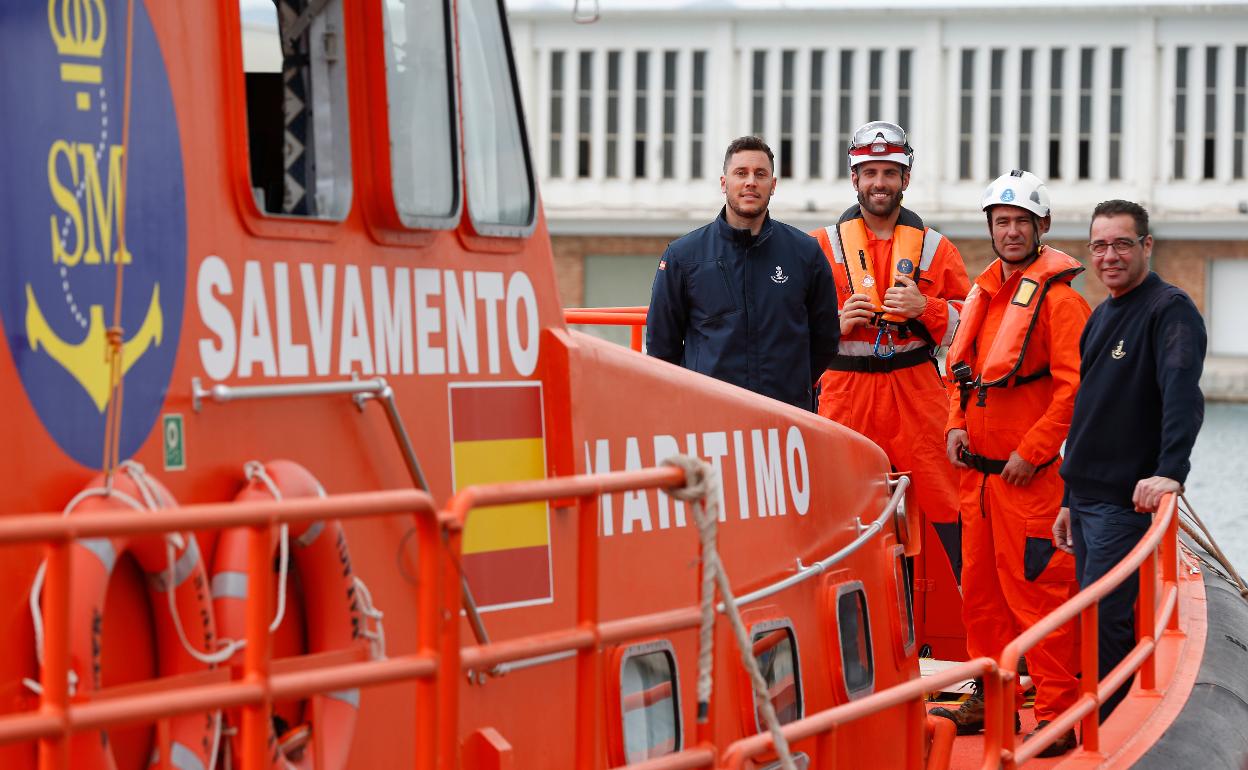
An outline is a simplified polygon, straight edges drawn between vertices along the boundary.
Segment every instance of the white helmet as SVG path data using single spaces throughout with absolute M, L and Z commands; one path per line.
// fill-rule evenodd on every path
M 1042 218 L 1050 215 L 1050 201 L 1045 182 L 1033 173 L 1021 170 L 1014 170 L 999 177 L 984 190 L 980 208 L 986 212 L 995 205 L 1008 205 L 1020 207 Z
M 896 162 L 910 169 L 913 165 L 914 153 L 908 142 L 906 133 L 899 125 L 884 121 L 872 121 L 862 126 L 855 131 L 848 149 L 848 163 L 851 170 L 859 164 L 872 161 L 883 161 Z

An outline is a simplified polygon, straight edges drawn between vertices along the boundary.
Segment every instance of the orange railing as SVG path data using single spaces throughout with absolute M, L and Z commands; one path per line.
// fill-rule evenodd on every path
M 982 677 L 986 702 L 983 770 L 1011 769 L 1029 760 L 1081 720 L 1084 751 L 1099 752 L 1099 717 L 1097 707 L 1138 670 L 1142 690 L 1154 690 L 1156 679 L 1155 640 L 1166 631 L 1178 631 L 1178 603 L 1177 498 L 1172 493 L 1164 496 L 1154 521 L 1136 548 L 1109 572 L 1010 643 L 996 662 L 989 658 L 975 659 L 932 676 L 910 681 L 853 702 L 828 709 L 787 724 L 782 729 L 789 743 L 818 737 L 821 751 L 836 729 L 863 718 L 907 703 L 921 703 L 927 693 L 972 677 Z M 1016 751 L 1014 747 L 1013 715 L 1018 657 L 1078 615 L 1082 634 L 1082 694 L 1077 702 Z M 1139 570 L 1140 590 L 1137 607 L 1139 640 L 1131 653 L 1101 682 L 1097 674 L 1097 609 L 1099 600 Z M 720 767 L 738 770 L 750 759 L 775 750 L 771 734 L 762 733 L 735 741 L 725 749 Z M 696 749 L 631 766 L 629 770 L 668 770 L 712 766 L 715 754 Z M 947 767 L 947 750 L 938 759 L 935 741 L 928 767 Z M 1163 575 L 1158 582 L 1156 561 L 1160 549 Z M 905 735 L 920 727 L 908 724 Z
M 1007 645 L 998 661 L 1001 682 L 996 700 L 989 695 L 986 708 L 984 770 L 1000 767 L 1008 770 L 1025 763 L 1080 722 L 1084 751 L 1099 753 L 1099 706 L 1138 670 L 1141 690 L 1152 691 L 1156 685 L 1156 640 L 1167 631 L 1178 631 L 1178 605 L 1177 496 L 1169 493 L 1163 497 L 1156 516 L 1140 543 L 1115 567 Z M 1014 686 L 1018 657 L 1077 616 L 1080 621 L 1082 678 L 1080 698 L 1034 737 L 1016 750 L 1012 722 Z M 1138 571 L 1140 587 L 1137 604 L 1137 643 L 1130 653 L 1101 682 L 1098 667 L 1098 602 Z M 1157 578 L 1158 549 L 1161 557 L 1161 579 Z
M 458 695 L 465 670 L 485 675 L 497 665 L 565 652 L 576 653 L 576 767 L 594 767 L 606 752 L 596 714 L 603 695 L 603 645 L 699 626 L 697 605 L 603 623 L 598 617 L 598 500 L 604 494 L 681 485 L 683 470 L 667 468 L 468 487 L 456 494 L 438 514 L 429 495 L 418 491 L 392 491 L 284 501 L 194 505 L 165 511 L 64 517 L 54 513 L 0 517 L 0 544 L 46 542 L 48 570 L 44 589 L 45 637 L 39 710 L 0 717 L 0 743 L 38 740 L 40 770 L 68 768 L 71 734 L 139 722 L 156 723 L 162 766 L 168 762 L 168 718 L 223 708 L 241 708 L 242 767 L 267 768 L 268 712 L 273 701 L 390 682 L 414 681 L 416 689 L 416 768 L 455 767 L 458 755 Z M 981 657 L 927 678 L 914 680 L 784 725 L 789 742 L 816 737 L 822 755 L 836 729 L 886 709 L 912 704 L 905 716 L 908 736 L 930 734 L 921 704 L 927 692 L 972 677 L 982 677 L 987 704 L 984 767 L 1013 767 L 1028 760 L 1082 718 L 1084 749 L 1099 751 L 1097 705 L 1139 669 L 1143 689 L 1155 687 L 1155 639 L 1167 630 L 1178 630 L 1177 512 L 1175 496 L 1167 495 L 1143 541 L 1115 568 L 1007 646 L 999 661 Z M 221 672 L 161 678 L 141 685 L 97 692 L 91 702 L 69 703 L 69 550 L 75 539 L 234 527 L 250 527 L 245 659 L 239 676 Z M 381 660 L 362 661 L 350 656 L 318 654 L 272 661 L 268 632 L 271 571 L 272 531 L 276 524 L 335 518 L 357 518 L 415 513 L 420 577 L 417 653 Z M 458 613 L 442 610 L 460 607 L 460 561 L 463 527 L 475 508 L 544 500 L 576 511 L 578 526 L 576 624 L 571 627 L 460 648 Z M 1084 678 L 1080 700 L 1016 752 L 1010 725 L 1018 656 L 1078 615 L 1082 621 Z M 1101 682 L 1096 675 L 1097 601 L 1139 569 L 1139 640 L 1132 653 Z M 709 719 L 696 727 L 693 748 L 630 766 L 639 770 L 716 767 L 719 754 L 710 738 Z M 735 769 L 772 748 L 772 736 L 760 733 L 728 745 L 718 766 Z M 1160 546 L 1163 573 L 1158 587 L 1156 557 Z
M 926 733 L 922 725 L 928 719 L 922 705 L 928 692 L 976 677 L 982 677 L 985 682 L 996 680 L 997 664 L 991 658 L 982 657 L 952 667 L 930 677 L 915 679 L 852 702 L 828 709 L 784 725 L 782 731 L 789 744 L 816 736 L 826 743 L 837 728 L 882 711 L 909 703 L 916 707 L 906 712 L 906 728 L 896 733 L 901 736 Z M 761 733 L 734 742 L 727 747 L 720 766 L 729 770 L 741 770 L 750 759 L 774 750 L 771 733 Z M 832 752 L 820 750 L 818 754 L 823 757 Z
M 433 569 L 439 562 L 434 504 L 427 494 L 417 491 L 391 491 L 279 502 L 246 502 L 189 506 L 159 512 L 117 512 L 106 515 L 69 516 L 38 514 L 0 518 L 0 544 L 47 542 L 47 572 L 43 595 L 45 634 L 39 710 L 0 717 L 0 743 L 38 740 L 40 770 L 68 769 L 70 734 L 141 722 L 156 722 L 162 768 L 170 768 L 168 718 L 223 708 L 242 708 L 243 767 L 268 767 L 269 705 L 274 701 L 361 686 L 418 679 L 418 713 L 435 714 L 435 679 L 443 690 L 459 683 L 439 671 L 438 660 L 424 636 L 419 653 L 382 660 L 324 664 L 325 656 L 306 656 L 274 672 L 270 660 L 268 602 L 272 575 L 271 536 L 274 525 L 332 518 L 353 518 L 416 513 L 422 586 L 432 586 Z M 123 536 L 230 527 L 250 527 L 245 651 L 241 677 L 231 682 L 225 673 L 162 678 L 122 692 L 99 691 L 91 702 L 69 703 L 69 637 L 70 545 L 79 538 Z M 422 588 L 417 611 L 422 629 L 437 628 L 439 614 L 433 593 Z M 431 757 L 417 766 L 433 768 Z
M 571 324 L 606 325 L 626 325 L 631 327 L 630 347 L 638 352 L 642 350 L 643 333 L 648 308 L 644 306 L 631 307 L 569 308 L 564 310 L 565 322 Z
M 274 701 L 397 681 L 416 681 L 415 768 L 455 767 L 458 759 L 458 692 L 464 671 L 485 672 L 500 664 L 568 651 L 577 653 L 577 767 L 592 767 L 603 753 L 602 731 L 593 719 L 602 696 L 602 645 L 698 626 L 701 617 L 696 606 L 607 622 L 598 622 L 598 502 L 601 494 L 683 485 L 684 470 L 664 468 L 470 487 L 458 492 L 438 514 L 430 497 L 421 491 L 394 491 L 281 501 L 194 505 L 165 511 L 65 517 L 55 513 L 0 517 L 0 544 L 47 542 L 47 575 L 44 590 L 45 644 L 39 710 L 0 717 L 0 744 L 39 740 L 39 769 L 68 769 L 70 735 L 137 722 L 156 723 L 162 769 L 169 766 L 169 719 L 178 715 L 241 707 L 242 768 L 267 768 L 268 709 Z M 135 686 L 98 691 L 91 702 L 69 703 L 69 550 L 76 539 L 235 527 L 250 527 L 245 652 L 241 675 L 231 681 L 228 671 L 160 678 Z M 416 513 L 420 586 L 418 597 L 418 653 L 362 663 L 352 656 L 317 654 L 272 661 L 268 631 L 273 527 L 278 524 L 334 518 L 351 518 Z M 558 506 L 576 505 L 581 524 L 577 546 L 577 623 L 574 627 L 460 648 L 459 609 L 462 529 L 474 508 L 551 499 Z M 319 770 L 324 751 L 313 753 Z

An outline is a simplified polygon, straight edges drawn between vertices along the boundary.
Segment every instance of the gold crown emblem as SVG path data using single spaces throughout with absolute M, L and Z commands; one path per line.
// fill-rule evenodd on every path
M 59 55 L 98 58 L 102 55 L 107 31 L 107 16 L 103 0 L 48 0 L 48 19 L 51 36 Z

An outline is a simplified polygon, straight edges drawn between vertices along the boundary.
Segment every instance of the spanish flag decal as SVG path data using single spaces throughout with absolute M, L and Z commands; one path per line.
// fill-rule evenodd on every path
M 458 490 L 471 485 L 545 478 L 546 472 L 541 382 L 451 384 L 449 391 L 454 488 Z M 480 609 L 495 609 L 551 602 L 553 598 L 548 511 L 545 501 L 475 509 L 468 518 L 463 537 L 463 567 L 476 603 Z

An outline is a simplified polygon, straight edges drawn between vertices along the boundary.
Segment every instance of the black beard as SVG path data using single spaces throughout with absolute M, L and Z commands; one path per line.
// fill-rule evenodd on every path
M 903 196 L 903 191 L 899 191 L 893 196 L 891 196 L 885 205 L 885 209 L 881 211 L 877 211 L 872 205 L 868 204 L 868 198 L 866 193 L 859 191 L 857 197 L 860 208 L 876 216 L 883 217 L 888 217 L 899 207 Z

